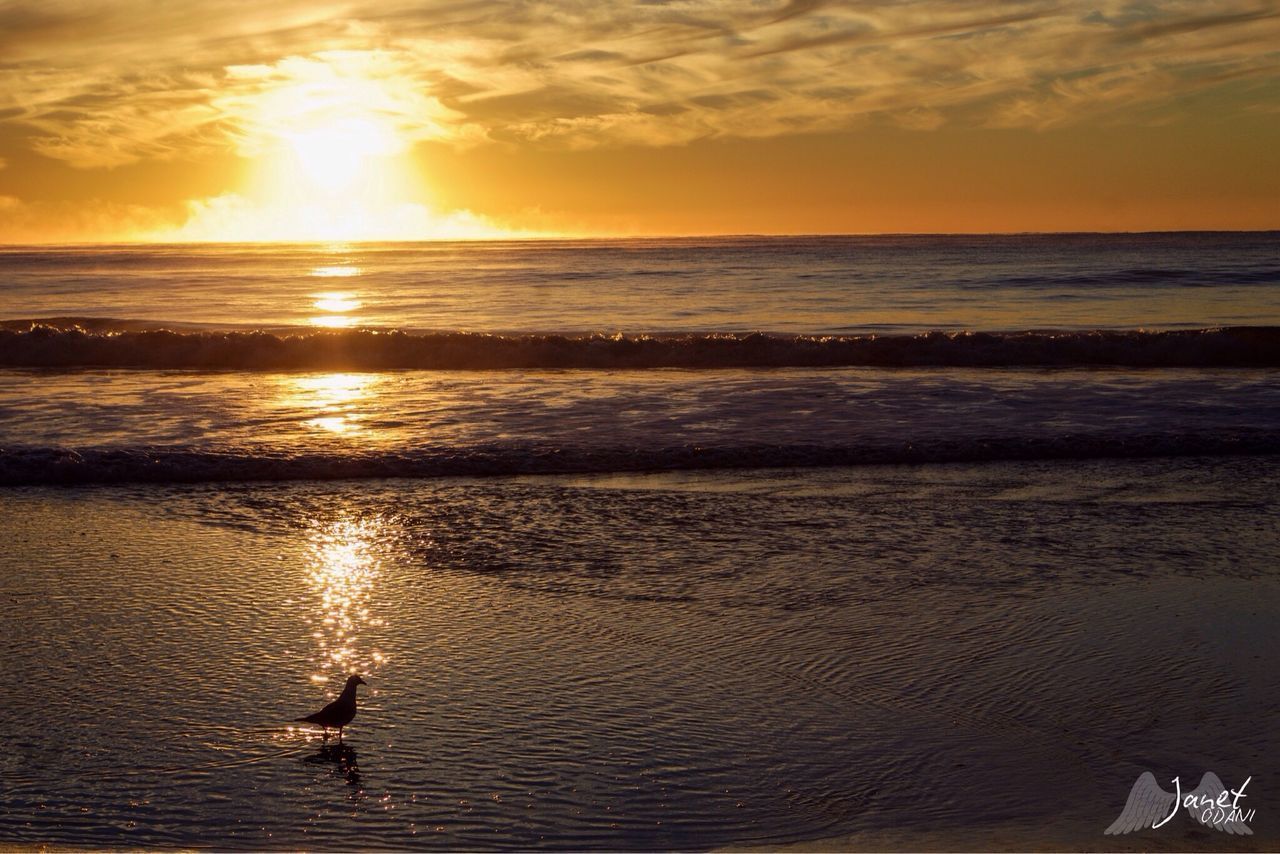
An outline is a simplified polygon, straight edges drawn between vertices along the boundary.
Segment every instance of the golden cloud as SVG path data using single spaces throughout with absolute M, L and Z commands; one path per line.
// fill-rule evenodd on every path
M 286 0 L 268 8 L 240 0 L 212 5 L 183 0 L 162 4 L 44 0 L 6 4 L 0 11 L 0 139 L 82 168 L 109 167 L 143 159 L 180 157 L 213 148 L 251 154 L 262 137 L 319 103 L 340 110 L 344 99 L 357 98 L 394 124 L 401 138 L 471 145 L 487 142 L 562 146 L 673 145 L 704 138 L 766 136 L 841 129 L 876 120 L 926 131 L 947 125 L 1045 128 L 1150 109 L 1213 87 L 1234 87 L 1242 110 L 1265 109 L 1279 80 L 1280 13 L 1273 2 L 1242 0 L 1072 3 L 923 0 L 847 3 L 805 0 L 771 3 L 676 0 L 664 3 L 459 0 L 422 4 L 387 2 L 366 6 Z

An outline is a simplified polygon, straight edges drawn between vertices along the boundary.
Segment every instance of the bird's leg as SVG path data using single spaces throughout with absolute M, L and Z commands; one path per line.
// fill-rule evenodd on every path
M 329 736 L 327 727 L 322 727 L 323 738 L 322 740 L 326 743 Z
M 343 727 L 338 727 L 338 738 L 340 744 L 342 741 L 342 733 Z

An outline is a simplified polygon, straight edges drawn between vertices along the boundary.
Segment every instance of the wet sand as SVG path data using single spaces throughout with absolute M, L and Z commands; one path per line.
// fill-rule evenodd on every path
M 0 840 L 71 847 L 704 849 L 796 846 L 808 850 L 1269 850 L 1280 844 L 1280 734 L 1270 725 L 1280 701 L 1275 460 L 1253 459 L 869 468 L 825 471 L 73 489 L 19 488 L 4 493 L 0 657 L 23 684 L 0 713 L 8 745 L 0 785 Z M 1233 787 L 1248 777 L 1255 836 L 1241 839 L 1200 830 L 1183 814 L 1158 832 L 1104 837 L 1142 771 L 1194 780 L 1211 770 Z M 336 763 L 289 721 L 332 696 L 349 670 L 364 672 L 371 686 L 346 740 L 354 753 Z

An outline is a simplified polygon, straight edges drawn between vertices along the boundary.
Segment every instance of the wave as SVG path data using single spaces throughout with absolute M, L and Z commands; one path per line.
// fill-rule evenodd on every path
M 296 453 L 255 448 L 204 448 L 158 447 L 77 449 L 49 447 L 0 449 L 0 486 L 124 483 L 175 483 L 453 477 L 675 471 L 683 470 L 830 467 L 863 465 L 1165 457 L 1264 455 L 1280 454 L 1280 430 L 1239 430 L 1229 433 L 1166 433 L 1139 435 L 1070 435 L 1054 437 L 979 437 L 921 442 L 887 442 L 832 446 L 803 445 L 685 446 L 645 448 L 569 448 L 530 444 L 491 445 L 386 451 Z
M 1268 267 L 1237 269 L 1161 268 L 1140 268 L 1090 270 L 1055 273 L 1037 273 L 954 280 L 957 286 L 966 290 L 996 290 L 1008 287 L 1054 290 L 1065 290 L 1074 293 L 1081 289 L 1140 287 L 1145 289 L 1162 288 L 1206 288 L 1228 286 L 1264 285 L 1271 286 L 1280 281 L 1280 269 Z
M 422 333 L 372 330 L 214 331 L 150 328 L 143 324 L 100 320 L 64 325 L 37 321 L 9 322 L 0 331 L 0 366 L 56 368 L 105 367 L 160 369 L 313 370 L 581 368 L 596 369 L 809 367 L 879 366 L 892 367 L 1038 367 L 1107 366 L 1130 367 L 1280 367 L 1280 326 L 1240 326 L 1168 331 L 1127 330 L 988 332 L 932 332 L 914 335 L 787 335 L 756 333 L 565 335 L 548 334 Z

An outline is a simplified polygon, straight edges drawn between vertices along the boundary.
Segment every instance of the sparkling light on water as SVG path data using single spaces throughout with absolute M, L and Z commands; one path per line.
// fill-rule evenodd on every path
M 355 325 L 357 319 L 353 317 L 345 315 L 335 314 L 336 315 L 317 316 L 309 319 L 310 324 L 314 326 L 326 328 L 348 328 Z
M 352 292 L 323 292 L 316 295 L 317 299 L 313 303 L 314 307 L 322 311 L 334 313 L 343 313 L 353 311 L 361 306 L 362 302 L 356 298 Z
M 363 271 L 360 267 L 347 264 L 340 264 L 338 265 L 329 265 L 316 267 L 310 271 L 309 275 L 314 277 L 329 278 L 339 277 L 338 278 L 359 276 Z
M 329 291 L 314 294 L 312 307 L 327 314 L 309 318 L 310 325 L 329 328 L 346 328 L 355 325 L 359 318 L 350 314 L 360 308 L 364 304 L 355 293 L 347 291 Z M 322 275 L 337 276 L 352 276 L 360 274 L 358 268 L 348 267 L 323 268 L 328 271 Z
M 300 408 L 308 417 L 302 419 L 302 423 L 311 428 L 338 434 L 346 434 L 361 430 L 361 422 L 364 417 L 360 404 L 370 396 L 371 389 L 378 381 L 378 375 L 355 373 L 335 373 L 291 377 L 285 380 L 285 391 L 280 402 L 287 406 Z
M 382 619 L 374 615 L 371 609 L 371 600 L 381 572 L 381 561 L 377 555 L 377 545 L 383 535 L 384 523 L 381 519 L 345 519 L 315 524 L 308 533 L 308 581 L 319 607 L 318 612 L 306 618 L 317 646 L 312 681 L 323 682 L 333 677 L 359 673 L 368 674 L 385 660 L 384 654 L 362 639 L 362 630 L 383 625 Z

